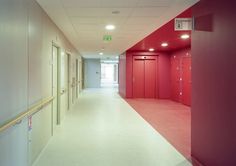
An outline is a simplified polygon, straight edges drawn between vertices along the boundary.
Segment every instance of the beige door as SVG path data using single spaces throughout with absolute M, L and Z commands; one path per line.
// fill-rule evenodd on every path
M 71 64 L 71 55 L 69 54 L 67 54 L 67 110 L 71 109 L 70 108 L 71 94 L 71 72 L 70 68 Z
M 58 48 L 55 46 L 53 46 L 52 53 L 53 66 L 52 71 L 53 69 L 52 74 L 52 93 L 55 98 L 53 102 L 52 117 L 52 122 L 53 124 L 52 123 L 52 127 L 53 125 L 52 130 L 54 130 L 56 125 L 58 124 L 58 107 L 59 109 L 58 104 Z
M 62 51 L 60 53 L 60 60 L 59 64 L 60 62 L 59 68 L 58 68 L 60 72 L 59 73 L 59 78 L 60 76 L 59 81 L 61 81 L 57 84 L 61 87 L 59 88 L 60 90 L 60 110 L 59 115 L 60 113 L 59 120 L 59 124 L 61 121 L 65 116 L 65 115 L 67 108 L 67 96 L 66 92 L 67 86 L 67 58 L 66 54 Z

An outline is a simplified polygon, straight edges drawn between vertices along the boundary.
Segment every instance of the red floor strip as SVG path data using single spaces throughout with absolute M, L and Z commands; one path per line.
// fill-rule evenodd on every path
M 190 107 L 168 100 L 143 99 L 126 99 L 127 102 L 150 124 L 176 148 L 180 153 L 188 159 L 190 159 L 191 153 L 191 114 Z

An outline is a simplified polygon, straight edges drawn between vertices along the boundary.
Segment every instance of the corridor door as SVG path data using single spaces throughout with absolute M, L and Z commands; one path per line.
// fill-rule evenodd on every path
M 71 55 L 69 54 L 67 54 L 67 110 L 71 109 L 70 108 L 71 98 Z
M 177 101 L 175 102 L 179 102 L 181 101 L 180 96 L 180 72 L 181 74 L 180 69 L 180 59 L 175 57 L 171 59 L 171 92 L 172 92 L 171 96 L 172 100 Z
M 78 98 L 79 94 L 79 83 L 80 85 L 79 78 L 79 62 L 77 58 L 76 61 L 76 98 Z
M 157 96 L 157 58 L 154 56 L 134 56 L 133 61 L 133 98 L 156 98 Z
M 59 98 L 60 104 L 59 114 L 60 114 L 58 118 L 59 125 L 64 118 L 66 113 L 67 107 L 67 93 L 66 95 L 67 87 L 67 56 L 63 50 L 61 49 L 60 48 L 59 64 L 60 64 L 58 70 L 59 70 L 58 77 L 59 75 L 58 82 L 59 90 L 58 92 L 60 93 Z
M 183 74 L 183 78 L 182 83 L 183 81 L 182 102 L 183 104 L 188 105 L 190 106 L 191 104 L 191 57 L 183 57 L 182 62 L 183 72 L 182 70 Z

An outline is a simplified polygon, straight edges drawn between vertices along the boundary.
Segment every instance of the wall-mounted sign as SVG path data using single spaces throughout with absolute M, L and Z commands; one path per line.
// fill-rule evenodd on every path
M 175 31 L 181 31 L 192 30 L 192 18 L 175 18 Z
M 112 41 L 112 36 L 110 35 L 104 35 L 103 37 L 103 41 L 107 41 L 106 42 Z

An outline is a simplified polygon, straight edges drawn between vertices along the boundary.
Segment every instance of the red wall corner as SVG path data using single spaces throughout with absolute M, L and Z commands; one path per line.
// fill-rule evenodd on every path
M 130 98 L 134 97 L 132 95 L 132 80 L 133 82 L 132 77 L 133 79 L 132 72 L 133 74 L 132 69 L 133 71 L 132 66 L 133 68 L 132 61 L 132 53 L 126 52 L 126 98 Z
M 195 29 L 192 33 L 192 83 L 193 81 L 192 90 L 192 156 L 205 165 L 210 166 L 236 166 L 236 82 L 236 76 L 235 72 L 236 62 L 236 51 L 235 47 L 236 25 L 235 19 L 236 13 L 236 1 L 220 1 L 200 0 L 192 9 L 195 20 Z
M 119 93 L 121 97 L 126 98 L 126 55 L 125 53 L 119 56 L 119 81 L 118 80 L 119 84 Z

